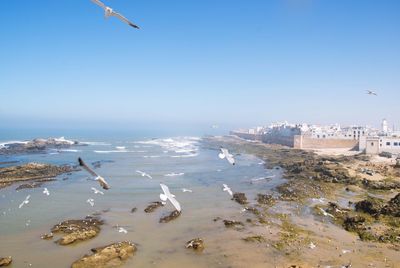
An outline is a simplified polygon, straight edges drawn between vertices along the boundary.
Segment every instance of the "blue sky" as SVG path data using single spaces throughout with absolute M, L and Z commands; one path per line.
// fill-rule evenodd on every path
M 0 17 L 0 90 L 1 94 L 0 121 L 4 125 L 21 125 L 48 126 L 64 124 L 83 127 L 92 124 L 112 123 L 121 126 L 129 124 L 174 124 L 252 126 L 285 119 L 293 122 L 378 124 L 383 117 L 400 126 L 400 0 L 348 0 L 207 0 L 197 1 L 169 0 L 103 0 L 109 5 L 142 27 L 138 32 L 113 17 L 105 21 L 101 9 L 88 0 L 42 0 L 30 1 L 14 0 L 1 3 L 6 10 Z M 363 93 L 367 89 L 375 89 L 380 96 L 372 97 Z

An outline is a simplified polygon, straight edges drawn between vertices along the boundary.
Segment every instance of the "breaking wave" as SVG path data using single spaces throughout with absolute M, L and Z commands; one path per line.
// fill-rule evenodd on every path
M 108 146 L 112 145 L 110 143 L 102 142 L 86 141 L 81 141 L 78 143 L 85 145 L 103 146 Z
M 202 139 L 198 137 L 175 137 L 171 138 L 159 139 L 155 139 L 144 141 L 139 141 L 135 142 L 135 143 L 147 146 L 151 145 L 156 146 L 160 146 L 163 150 L 165 154 L 169 152 L 178 155 L 173 155 L 170 157 L 193 157 L 198 155 L 199 145 L 199 141 Z

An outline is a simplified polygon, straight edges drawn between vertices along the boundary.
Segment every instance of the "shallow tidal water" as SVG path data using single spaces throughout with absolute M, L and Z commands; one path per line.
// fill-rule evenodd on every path
M 45 183 L 42 187 L 33 189 L 15 190 L 18 184 L 0 190 L 0 256 L 13 256 L 13 267 L 70 267 L 72 262 L 89 253 L 92 248 L 120 241 L 131 241 L 137 245 L 137 251 L 132 259 L 126 262 L 125 267 L 207 267 L 246 266 L 251 259 L 254 265 L 271 264 L 271 254 L 259 254 L 256 247 L 246 246 L 241 239 L 249 230 L 240 232 L 226 228 L 222 221 L 213 222 L 214 218 L 245 220 L 241 206 L 234 202 L 228 194 L 222 191 L 222 183 L 228 184 L 234 192 L 245 192 L 250 202 L 255 203 L 255 194 L 269 192 L 281 179 L 281 170 L 265 170 L 260 160 L 250 155 L 236 155 L 237 165 L 232 166 L 225 160 L 218 159 L 218 151 L 203 148 L 201 139 L 192 137 L 176 137 L 178 138 L 117 141 L 104 141 L 88 142 L 86 146 L 77 146 L 68 150 L 52 151 L 46 154 L 24 155 L 9 157 L 1 157 L 0 161 L 18 160 L 22 163 L 32 161 L 59 164 L 77 164 L 78 155 L 89 164 L 95 161 L 103 161 L 102 166 L 95 171 L 108 180 L 112 188 L 106 192 L 84 171 L 61 175 L 57 181 Z M 61 221 L 72 219 L 80 219 L 97 212 L 105 222 L 99 235 L 93 239 L 68 246 L 61 246 L 53 242 L 59 238 L 56 234 L 53 240 L 41 240 L 40 235 L 50 232 L 51 227 Z M 152 213 L 144 213 L 144 209 L 151 201 L 159 201 L 160 182 L 165 183 L 181 204 L 182 216 L 168 223 L 159 223 L 159 218 L 168 214 L 174 209 L 170 203 Z M 200 236 L 205 242 L 205 251 L 199 254 L 185 248 L 185 242 Z M 251 184 L 250 180 L 275 174 L 273 179 L 264 183 Z M 27 195 L 31 195 L 29 204 L 17 208 Z M 149 179 L 138 174 L 137 170 L 143 171 L 151 175 L 154 179 Z M 123 226 L 129 233 L 119 233 L 116 226 Z M 102 190 L 104 195 L 93 193 L 91 187 Z M 93 208 L 86 200 L 90 198 L 95 199 Z M 43 194 L 44 186 L 49 190 L 50 196 Z M 192 193 L 182 191 L 182 188 L 192 189 Z M 133 207 L 137 208 L 136 213 L 130 213 Z

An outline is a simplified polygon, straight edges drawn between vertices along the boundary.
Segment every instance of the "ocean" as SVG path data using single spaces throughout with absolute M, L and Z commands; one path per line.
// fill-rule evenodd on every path
M 44 154 L 0 156 L 0 161 L 37 162 L 61 165 L 65 164 L 76 165 L 79 156 L 88 164 L 101 160 L 101 167 L 95 169 L 97 173 L 104 177 L 111 186 L 111 190 L 103 190 L 93 178 L 84 170 L 58 176 L 57 181 L 46 183 L 39 188 L 16 191 L 17 184 L 0 190 L 0 256 L 12 256 L 14 267 L 70 267 L 71 263 L 83 256 L 90 253 L 90 249 L 120 241 L 130 241 L 136 244 L 138 249 L 134 256 L 126 262 L 125 267 L 222 267 L 269 263 L 274 253 L 265 255 L 256 254 L 253 247 L 243 248 L 242 236 L 251 234 L 251 230 L 240 232 L 227 229 L 221 221 L 213 221 L 217 218 L 244 221 L 246 217 L 242 206 L 231 200 L 231 196 L 222 190 L 222 184 L 226 184 L 235 192 L 245 192 L 251 205 L 255 203 L 256 193 L 271 193 L 271 189 L 281 180 L 281 170 L 266 170 L 262 161 L 254 156 L 232 152 L 235 156 L 237 164 L 233 166 L 218 157 L 219 150 L 204 145 L 202 135 L 192 136 L 170 136 L 141 132 L 121 132 L 112 136 L 109 132 L 86 132 L 72 131 L 61 134 L 67 139 L 80 141 L 86 146 L 76 146 L 62 150 L 51 150 Z M 68 246 L 61 246 L 51 241 L 39 239 L 41 235 L 49 232 L 54 225 L 67 219 L 80 219 L 97 212 L 105 222 L 99 235 L 93 239 Z M 182 216 L 168 223 L 159 223 L 159 218 L 168 214 L 175 209 L 170 203 L 152 213 L 146 213 L 142 210 L 151 202 L 160 200 L 160 183 L 166 184 L 182 206 Z M 8 131 L 0 135 L 0 143 L 9 140 L 24 140 L 39 137 L 57 137 L 58 132 L 40 132 Z M 185 248 L 185 242 L 200 236 L 205 242 L 206 248 L 201 256 Z M 19 208 L 20 203 L 30 194 L 30 202 Z M 257 179 L 273 175 L 273 180 L 260 181 Z M 143 171 L 151 175 L 152 179 L 140 175 L 138 171 Z M 93 193 L 92 186 L 102 191 L 104 195 Z M 120 234 L 117 227 L 124 227 L 129 232 Z M 48 189 L 50 195 L 43 194 L 44 186 Z M 88 204 L 87 199 L 93 199 L 94 206 Z M 192 190 L 192 192 L 182 192 L 183 188 Z M 138 211 L 130 213 L 135 206 Z

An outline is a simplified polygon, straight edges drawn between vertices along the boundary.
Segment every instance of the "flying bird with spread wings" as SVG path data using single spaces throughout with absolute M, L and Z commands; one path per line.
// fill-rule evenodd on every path
M 110 7 L 107 6 L 100 1 L 98 0 L 91 0 L 91 1 L 99 6 L 104 9 L 105 14 L 105 18 L 107 18 L 111 16 L 117 17 L 117 18 L 126 23 L 132 27 L 137 29 L 141 29 L 136 25 L 131 22 L 126 18 L 120 14 L 116 12 Z
M 377 96 L 377 93 L 373 91 L 369 90 L 366 90 L 366 94 L 371 95 Z
M 160 199 L 165 203 L 168 199 L 175 208 L 178 212 L 181 212 L 181 207 L 179 203 L 175 198 L 175 195 L 171 194 L 168 187 L 164 184 L 160 184 L 161 187 L 164 193 L 161 193 L 160 195 Z
M 151 175 L 150 175 L 145 172 L 138 170 L 135 171 L 140 174 L 142 177 L 146 177 L 150 179 L 153 179 Z
M 219 158 L 222 159 L 226 158 L 229 163 L 233 165 L 235 165 L 235 159 L 234 159 L 232 154 L 230 154 L 228 150 L 225 148 L 221 147 L 221 149 L 220 147 L 221 153 L 219 153 Z
M 79 165 L 83 167 L 88 173 L 97 178 L 94 179 L 97 181 L 98 181 L 101 187 L 106 190 L 110 189 L 110 187 L 109 185 L 104 178 L 100 176 L 87 166 L 85 162 L 79 157 L 78 159 Z
M 230 187 L 227 186 L 229 185 L 223 184 L 223 191 L 226 191 L 229 195 L 233 196 L 233 193 Z

